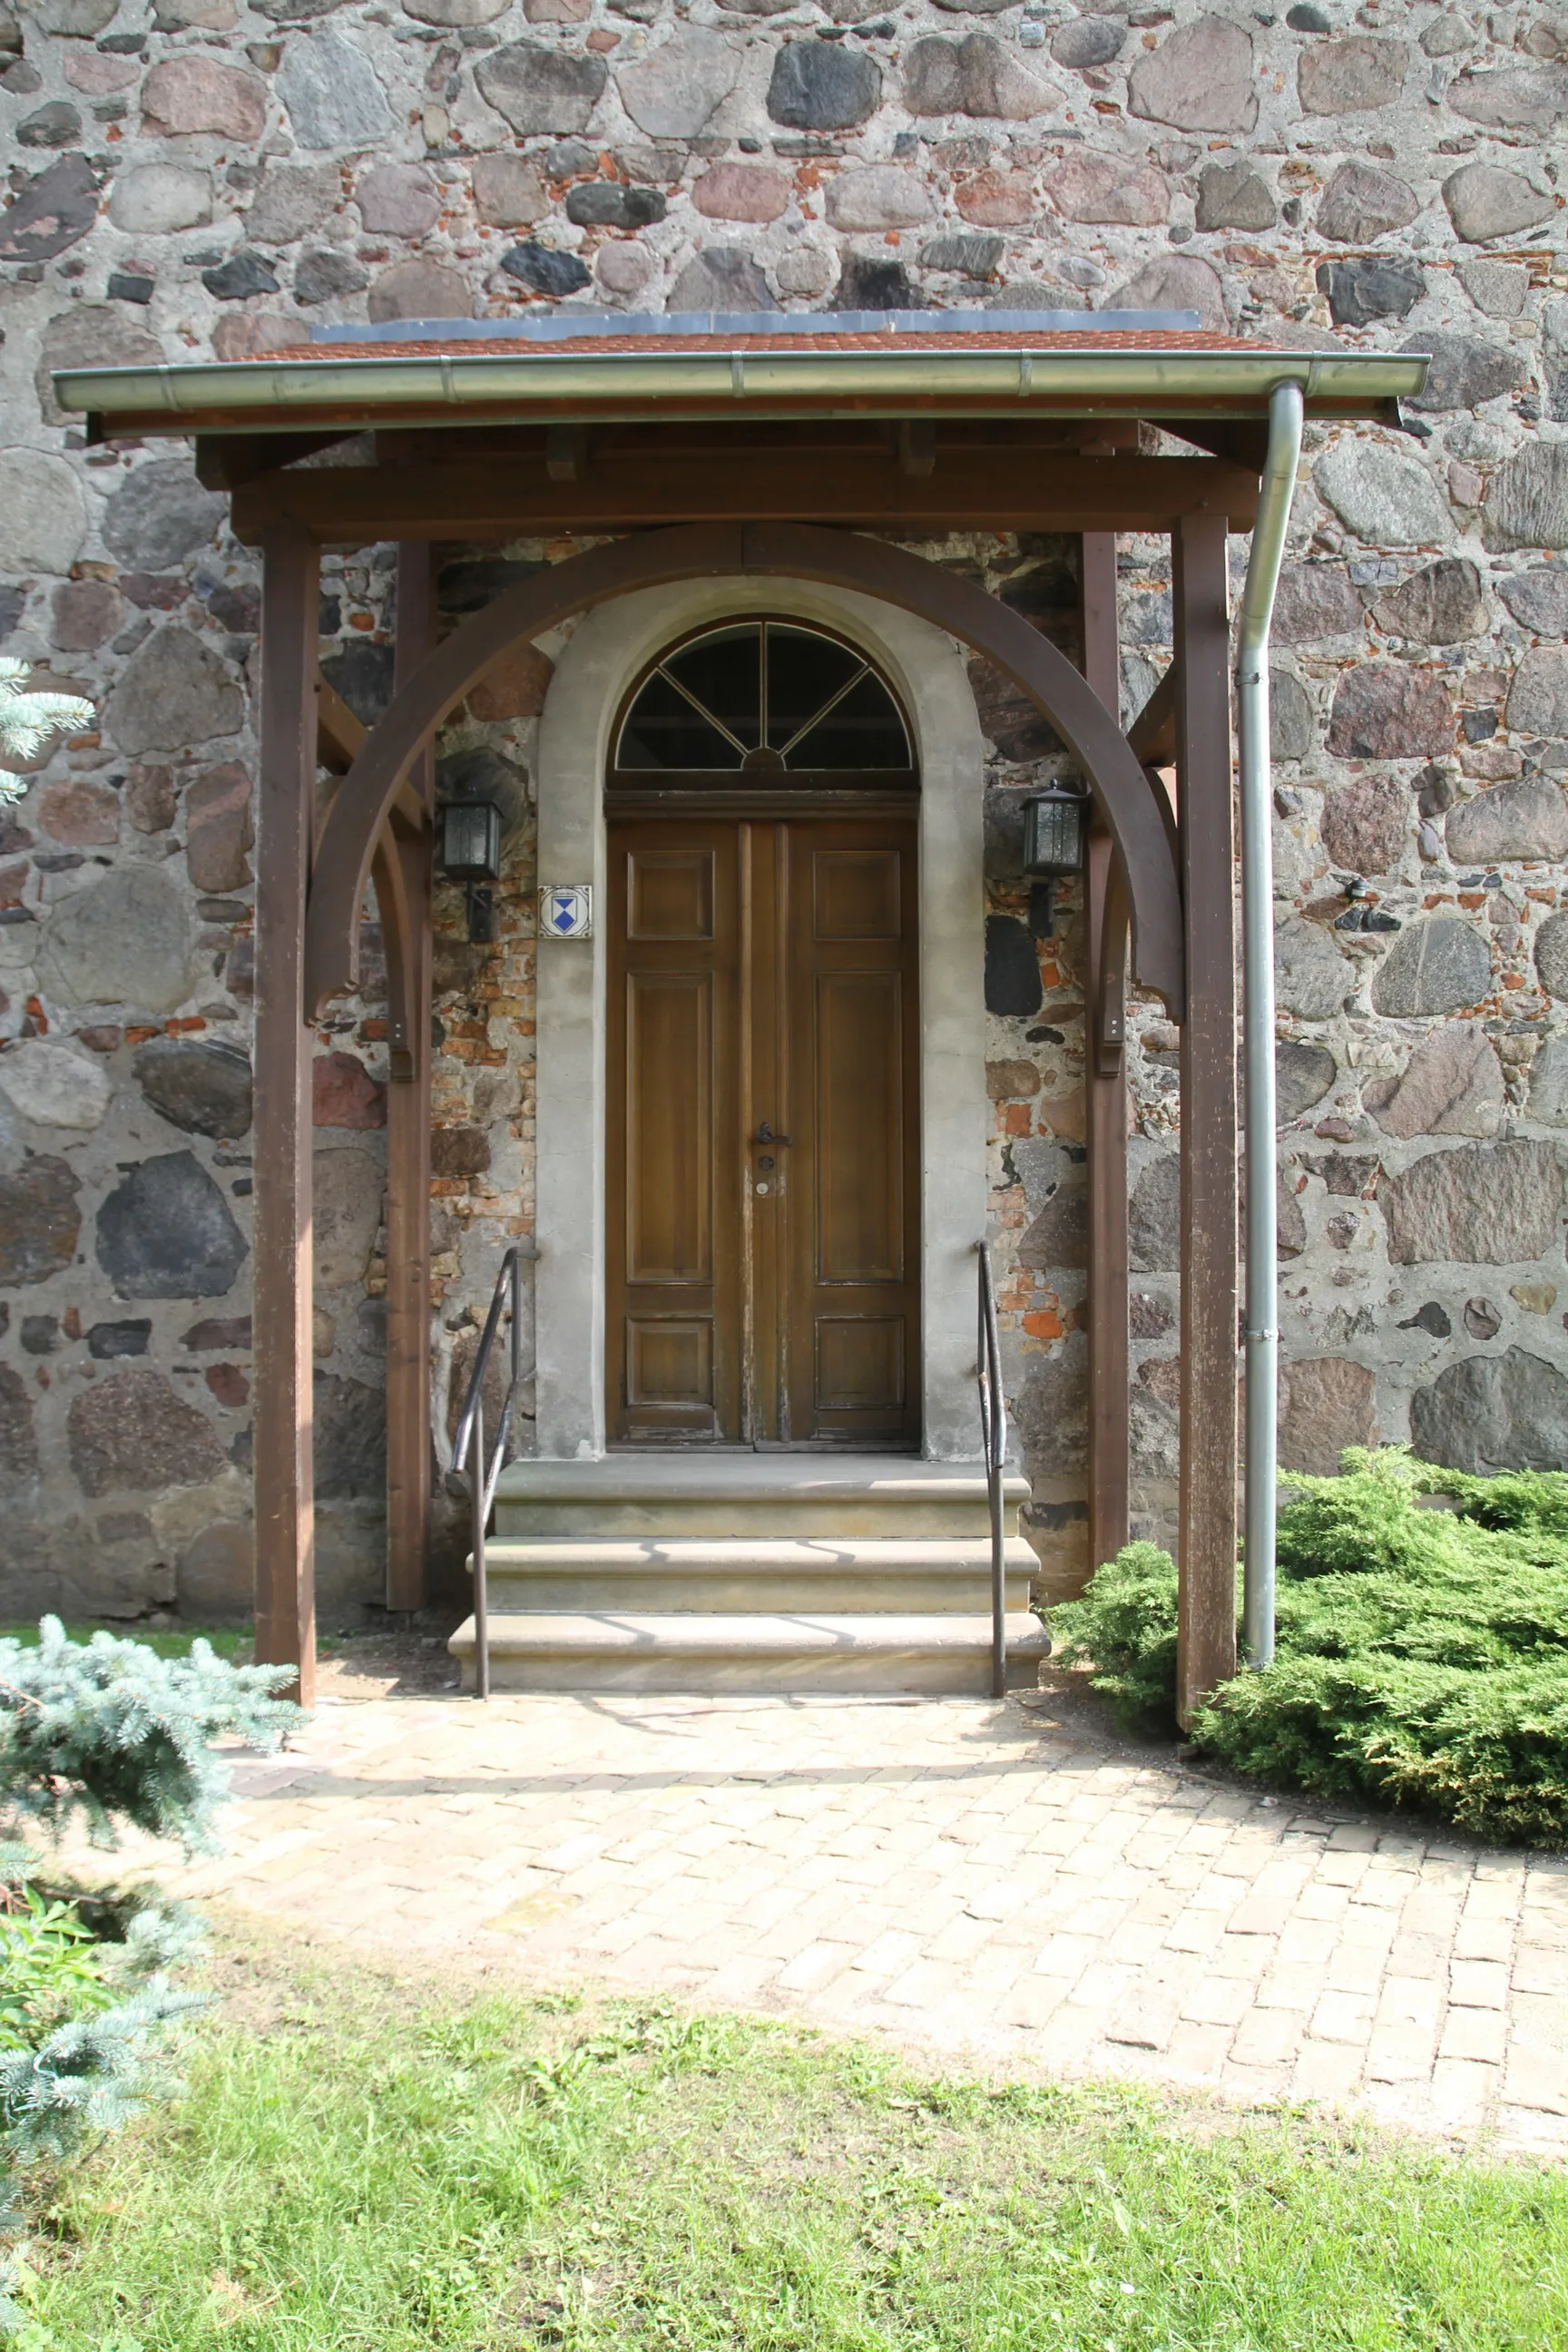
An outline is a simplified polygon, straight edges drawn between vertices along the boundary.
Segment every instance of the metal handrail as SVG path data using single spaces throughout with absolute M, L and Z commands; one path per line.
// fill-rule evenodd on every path
M 455 1436 L 449 1480 L 458 1491 L 467 1493 L 471 1503 L 475 1600 L 476 1696 L 486 1701 L 489 1695 L 486 1530 L 500 1475 L 505 1464 L 517 1398 L 525 1381 L 532 1376 L 533 1367 L 523 1370 L 521 1360 L 521 1265 L 538 1255 L 533 1246 L 521 1244 L 509 1248 L 503 1258 L 469 1379 L 467 1398 Z M 510 1293 L 510 1381 L 500 1410 L 494 1457 L 486 1466 L 483 1385 L 488 1364 Z M 475 1456 L 477 1470 L 468 1471 L 470 1453 Z
M 983 1239 L 975 1244 L 978 1257 L 978 1323 L 977 1371 L 983 1444 L 986 1471 L 991 1531 L 992 1632 L 992 1696 L 1003 1698 L 1007 1687 L 1005 1561 L 1004 1518 L 1004 1480 L 1007 1437 L 1006 1411 L 1001 1368 L 998 1321 L 988 1244 Z

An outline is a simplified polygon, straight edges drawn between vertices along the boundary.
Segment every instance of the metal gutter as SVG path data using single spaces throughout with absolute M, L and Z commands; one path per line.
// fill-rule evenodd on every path
M 1274 915 L 1268 659 L 1271 622 L 1302 442 L 1303 398 L 1297 383 L 1278 383 L 1269 401 L 1268 449 L 1241 604 L 1237 656 L 1244 985 L 1246 1316 L 1245 1320 L 1245 1643 L 1249 1664 L 1262 1669 L 1274 1655 L 1277 1528 L 1279 1320 L 1277 1257 Z
M 879 351 L 724 347 L 709 351 L 630 352 L 444 350 L 426 355 L 301 358 L 60 371 L 52 378 L 60 405 L 105 420 L 134 416 L 138 432 L 221 430 L 307 431 L 346 410 L 363 425 L 392 425 L 401 415 L 460 425 L 473 408 L 526 422 L 563 415 L 582 421 L 607 409 L 623 417 L 809 409 L 816 413 L 907 414 L 910 406 L 1016 416 L 1033 411 L 1092 415 L 1110 405 L 1152 419 L 1220 413 L 1258 415 L 1281 380 L 1296 383 L 1309 405 L 1364 415 L 1421 390 L 1428 362 L 1422 356 L 1375 352 L 1022 350 L 1002 340 L 1002 348 L 900 349 L 895 338 Z

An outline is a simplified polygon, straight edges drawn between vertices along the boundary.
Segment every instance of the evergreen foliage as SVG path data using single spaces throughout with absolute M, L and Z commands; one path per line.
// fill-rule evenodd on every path
M 1053 1607 L 1048 1617 L 1059 1664 L 1092 1666 L 1093 1686 L 1111 1699 L 1119 1721 L 1125 1728 L 1154 1732 L 1170 1727 L 1176 1686 L 1177 1570 L 1170 1555 L 1151 1542 L 1131 1542 L 1099 1570 L 1080 1601 Z
M 29 761 L 53 734 L 66 728 L 80 729 L 91 725 L 95 715 L 93 703 L 79 697 L 28 688 L 23 683 L 31 667 L 18 658 L 0 658 L 0 751 L 14 758 Z M 0 804 L 19 799 L 31 779 L 9 773 L 0 774 Z
M 1479 1836 L 1539 1846 L 1568 1843 L 1568 1475 L 1524 1472 L 1488 1480 L 1434 1468 L 1391 1448 L 1347 1452 L 1341 1478 L 1292 1478 L 1280 1517 L 1277 1658 L 1269 1668 L 1227 1683 L 1191 1726 L 1194 1744 L 1242 1771 L 1329 1797 L 1422 1807 Z M 1167 1554 L 1136 1544 L 1100 1570 L 1081 1601 L 1050 1612 L 1063 1663 L 1089 1664 L 1128 1726 L 1173 1727 L 1176 1576 Z
M 180 2087 L 161 2062 L 160 2042 L 167 2027 L 206 2004 L 205 1996 L 172 1989 L 165 1969 L 195 1956 L 204 1940 L 200 1921 L 182 1906 L 125 1905 L 89 1897 L 72 1903 L 31 1883 L 36 1859 L 13 1847 L 0 1850 L 0 2337 L 21 2327 L 26 2315 L 16 2300 L 30 2276 L 22 2249 L 14 2243 L 23 2226 L 16 2194 L 18 2179 L 30 2166 L 63 2163 L 91 2138 L 121 2127 L 151 2102 L 171 2095 Z
M 186 1657 L 162 1658 L 143 1644 L 99 1632 L 84 1644 L 69 1641 L 58 1620 L 45 1618 L 37 1647 L 0 1639 L 0 1812 L 58 1831 L 81 1814 L 96 1842 L 111 1843 L 121 1825 L 183 1840 L 188 1851 L 212 1850 L 214 1812 L 228 1790 L 228 1774 L 209 1743 L 232 1734 L 264 1750 L 276 1748 L 300 1710 L 275 1696 L 288 1668 L 231 1666 L 198 1639 Z M 203 1996 L 174 1989 L 168 1971 L 196 1956 L 202 1925 L 184 1908 L 81 1895 L 73 1900 L 37 1885 L 38 1860 L 18 1845 L 0 1845 L 0 2241 L 14 2239 L 20 2225 L 13 2191 L 18 2171 L 38 2163 L 57 2165 L 177 2088 L 161 2056 L 168 2029 L 205 2003 Z M 22 2249 L 0 2244 L 0 2336 L 20 2328 L 28 2273 Z
M 187 1658 L 160 1658 L 141 1643 L 99 1631 L 83 1645 L 69 1641 L 57 1618 L 45 1618 L 37 1649 L 0 1640 L 0 1802 L 57 1832 L 78 1811 L 86 1815 L 95 1843 L 112 1843 L 116 1825 L 122 1822 L 159 1837 L 179 1836 L 190 1851 L 213 1850 L 212 1816 L 228 1789 L 228 1775 L 209 1743 L 224 1735 L 238 1735 L 256 1749 L 272 1750 L 299 1715 L 296 1707 L 272 1695 L 291 1677 L 287 1667 L 230 1666 L 198 1639 Z

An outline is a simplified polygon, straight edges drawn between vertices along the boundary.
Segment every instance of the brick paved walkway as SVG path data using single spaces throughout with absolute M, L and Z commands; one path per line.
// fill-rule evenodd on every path
M 385 1697 L 325 1706 L 296 1753 L 242 1762 L 226 1857 L 176 1874 L 184 1892 L 224 1896 L 384 1957 L 477 1958 L 537 1982 L 595 1981 L 801 2018 L 971 2060 L 1010 2075 L 1132 2074 L 1247 2098 L 1358 2102 L 1403 2125 L 1568 2150 L 1568 1866 L 1239 1792 L 1047 1726 L 1020 1703 L 506 1697 Z

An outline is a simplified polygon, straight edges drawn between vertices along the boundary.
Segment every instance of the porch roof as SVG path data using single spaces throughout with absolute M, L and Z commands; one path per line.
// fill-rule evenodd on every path
M 1279 381 L 1300 382 L 1311 417 L 1397 422 L 1399 400 L 1420 393 L 1428 362 L 1425 355 L 1252 342 L 1204 331 L 1195 313 L 987 311 L 634 316 L 567 310 L 507 320 L 398 321 L 381 327 L 317 329 L 311 341 L 232 361 L 60 371 L 53 380 L 62 407 L 87 412 L 89 439 L 181 435 L 310 435 L 363 428 L 740 417 L 1134 417 L 1175 425 L 1184 418 L 1260 420 Z

